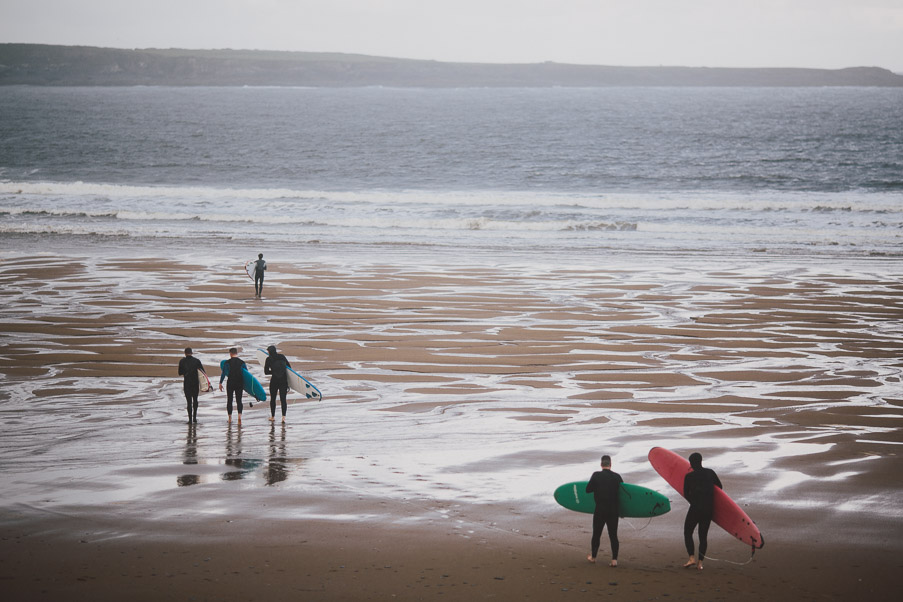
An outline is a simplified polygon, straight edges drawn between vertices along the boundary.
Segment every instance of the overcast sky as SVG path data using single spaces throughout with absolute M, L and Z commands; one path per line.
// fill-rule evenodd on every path
M 490 62 L 559 62 L 614 65 L 759 66 L 838 68 L 852 66 L 879 66 L 903 72 L 903 0 L 0 0 L 0 41 L 135 48 L 225 48 L 340 52 L 447 61 Z

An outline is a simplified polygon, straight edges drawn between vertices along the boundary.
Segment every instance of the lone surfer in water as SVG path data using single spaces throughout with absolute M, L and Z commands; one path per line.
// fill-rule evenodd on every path
M 278 391 L 280 397 L 282 414 L 282 422 L 285 422 L 287 407 L 286 399 L 288 387 L 288 368 L 292 367 L 285 356 L 277 352 L 277 348 L 272 345 L 267 348 L 268 355 L 265 361 L 264 370 L 265 374 L 271 375 L 270 386 L 270 397 L 271 421 L 275 420 L 276 402 L 276 396 Z
M 623 479 L 619 474 L 611 470 L 611 457 L 605 454 L 601 459 L 601 471 L 594 472 L 586 487 L 586 493 L 593 493 L 595 502 L 595 508 L 593 516 L 593 532 L 591 542 L 591 554 L 586 557 L 589 562 L 595 563 L 601 540 L 602 530 L 607 526 L 611 546 L 612 558 L 609 566 L 616 567 L 619 549 L 619 542 L 617 533 L 619 517 L 619 489 Z
M 198 398 L 200 386 L 200 376 L 198 371 L 204 371 L 201 362 L 193 356 L 192 348 L 185 348 L 184 353 L 185 357 L 180 360 L 178 367 L 178 374 L 183 376 L 183 388 L 187 403 L 188 419 L 188 423 L 197 423 Z
M 226 362 L 227 370 L 222 371 L 219 386 L 220 391 L 223 391 L 223 381 L 228 375 L 227 386 L 227 406 L 228 420 L 230 423 L 232 419 L 233 403 L 233 396 L 234 396 L 237 408 L 238 418 L 238 425 L 241 425 L 242 411 L 243 410 L 242 399 L 244 384 L 243 371 L 246 365 L 244 361 L 239 358 L 237 348 L 234 347 L 229 349 L 230 358 Z
M 702 455 L 696 451 L 688 457 L 692 470 L 684 477 L 683 494 L 690 505 L 684 522 L 684 539 L 689 558 L 683 567 L 688 568 L 695 566 L 698 570 L 702 570 L 707 546 L 707 534 L 713 517 L 714 507 L 714 487 L 723 488 L 721 483 L 714 470 L 702 467 Z M 698 526 L 699 554 L 697 559 L 694 548 L 693 532 Z
M 266 262 L 263 258 L 263 254 L 261 252 L 258 256 L 258 260 L 255 261 L 254 275 L 255 289 L 255 296 L 259 298 L 262 297 L 262 291 L 264 280 L 265 272 L 267 268 Z

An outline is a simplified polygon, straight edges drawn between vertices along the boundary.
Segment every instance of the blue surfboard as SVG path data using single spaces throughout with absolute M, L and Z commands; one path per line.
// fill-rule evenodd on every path
M 243 369 L 243 375 L 244 391 L 259 401 L 266 401 L 267 398 L 265 390 L 257 378 L 250 373 L 245 365 Z M 222 360 L 220 364 L 222 373 L 228 377 L 229 369 L 228 364 L 228 360 Z

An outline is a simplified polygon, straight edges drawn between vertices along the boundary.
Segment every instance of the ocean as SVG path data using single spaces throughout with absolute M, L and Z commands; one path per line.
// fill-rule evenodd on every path
M 92 88 L 4 87 L 0 91 L 0 234 L 18 246 L 113 244 L 153 249 L 165 241 L 179 246 L 215 242 L 295 251 L 432 253 L 437 252 L 575 257 L 641 253 L 663 254 L 894 257 L 903 254 L 903 90 L 868 88 L 334 89 L 296 88 L 180 88 L 160 87 Z

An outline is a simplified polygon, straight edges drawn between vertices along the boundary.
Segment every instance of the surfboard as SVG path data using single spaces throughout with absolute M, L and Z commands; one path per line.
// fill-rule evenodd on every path
M 714 494 L 714 506 L 713 521 L 727 532 L 743 542 L 752 546 L 753 550 L 764 547 L 764 539 L 759 529 L 752 520 L 722 489 L 715 487 Z M 648 454 L 649 460 L 653 467 L 679 494 L 683 496 L 684 477 L 691 469 L 689 461 L 676 453 L 661 447 L 653 447 Z
M 253 397 L 258 401 L 266 401 L 267 397 L 264 389 L 259 380 L 255 377 L 244 366 L 243 373 L 243 390 Z M 228 360 L 222 360 L 220 364 L 221 370 L 228 378 L 229 367 L 228 369 Z
M 322 401 L 322 395 L 317 387 L 290 367 L 287 367 L 288 375 L 288 382 L 289 386 L 292 390 L 305 396 L 309 399 L 314 399 L 318 401 Z M 265 350 L 256 349 L 256 358 L 261 366 L 265 366 L 266 359 L 269 355 Z
M 633 484 L 622 483 L 619 489 L 619 513 L 621 517 L 652 517 L 661 515 L 670 511 L 670 503 L 667 497 L 660 493 L 648 488 Z M 589 481 L 576 481 L 559 486 L 554 493 L 555 500 L 562 506 L 568 509 L 585 513 L 593 513 L 595 509 L 595 501 L 592 493 L 586 493 L 586 487 Z
M 199 384 L 199 393 L 204 393 L 208 392 L 212 390 L 212 386 L 208 377 L 204 371 L 198 368 Z
M 247 274 L 250 279 L 254 282 L 254 275 L 256 267 L 256 259 L 246 262 L 244 267 Z

